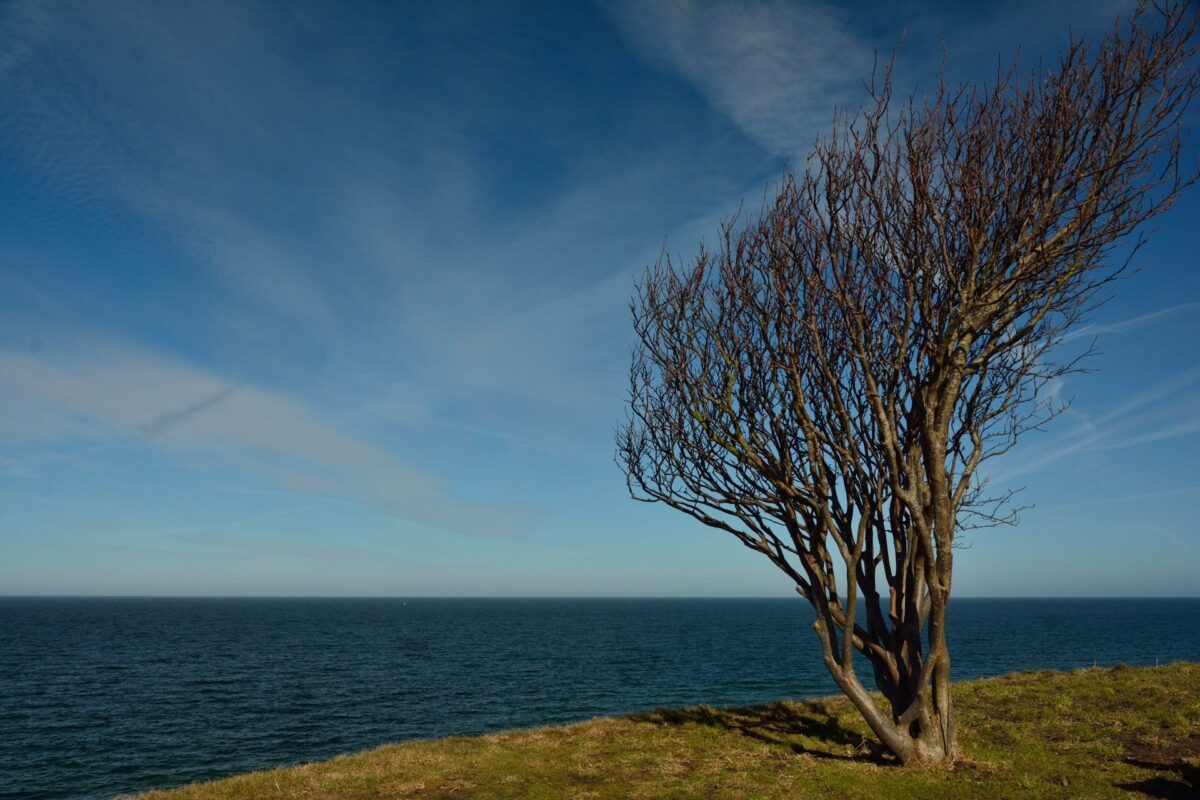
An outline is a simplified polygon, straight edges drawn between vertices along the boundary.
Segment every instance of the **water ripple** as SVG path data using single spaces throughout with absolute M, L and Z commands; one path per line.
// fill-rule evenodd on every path
M 799 600 L 264 600 L 0 599 L 0 799 L 86 800 L 314 759 L 411 738 L 476 733 L 695 703 L 744 704 L 833 692 L 810 629 L 811 613 Z M 1200 601 L 958 600 L 952 607 L 950 630 L 957 679 L 1024 669 L 1200 659 Z

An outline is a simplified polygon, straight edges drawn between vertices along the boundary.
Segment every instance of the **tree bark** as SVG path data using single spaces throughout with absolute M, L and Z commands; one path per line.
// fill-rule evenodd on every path
M 876 682 L 890 709 L 885 711 L 859 681 L 851 664 L 842 663 L 838 658 L 824 620 L 819 617 L 813 627 L 822 643 L 825 664 L 838 687 L 850 700 L 883 745 L 905 764 L 931 765 L 954 759 L 958 754 L 950 680 L 950 656 L 944 637 L 944 609 L 931 611 L 929 622 L 930 646 L 923 662 L 918 655 L 910 661 L 910 681 L 880 686 L 879 675 L 888 671 L 882 657 L 867 655 L 877 677 Z

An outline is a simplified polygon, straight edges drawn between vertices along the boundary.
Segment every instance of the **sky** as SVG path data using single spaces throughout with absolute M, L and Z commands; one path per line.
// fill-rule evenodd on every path
M 635 277 L 664 250 L 685 256 L 739 205 L 757 206 L 785 163 L 800 165 L 814 137 L 829 130 L 835 108 L 856 109 L 876 58 L 897 46 L 896 85 L 920 93 L 943 67 L 951 80 L 985 80 L 1014 57 L 1030 65 L 1059 51 L 1069 33 L 1101 33 L 1128 3 L 738 3 L 708 0 L 579 3 L 95 2 L 0 0 L 0 594 L 471 596 L 790 596 L 793 587 L 763 557 L 667 508 L 631 501 L 613 455 L 613 431 L 623 419 L 631 330 L 627 305 Z M 1058 388 L 1073 408 L 993 466 L 995 481 L 1023 489 L 1021 524 L 972 534 L 956 560 L 957 596 L 1194 596 L 1200 593 L 1200 282 L 1195 241 L 1200 192 L 1192 192 L 1159 220 L 1133 274 L 1087 324 L 1102 353 Z

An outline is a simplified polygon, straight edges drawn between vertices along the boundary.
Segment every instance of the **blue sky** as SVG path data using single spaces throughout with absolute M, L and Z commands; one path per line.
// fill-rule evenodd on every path
M 665 246 L 685 254 L 743 201 L 755 206 L 786 160 L 799 164 L 813 136 L 828 129 L 834 106 L 856 107 L 874 56 L 904 38 L 896 76 L 905 90 L 928 85 L 943 56 L 951 78 L 988 78 L 1001 55 L 1032 61 L 1059 48 L 1070 29 L 1089 35 L 1107 27 L 1122 3 L 864 4 L 681 2 L 371 4 L 0 1 L 0 594 L 573 595 L 789 595 L 791 587 L 770 565 L 729 538 L 660 507 L 631 502 L 612 458 L 612 431 L 621 419 L 630 334 L 626 304 L 634 276 Z M 1073 410 L 995 465 L 995 479 L 1026 488 L 1021 525 L 978 533 L 956 561 L 958 595 L 1196 595 L 1200 589 L 1200 447 L 1200 271 L 1196 270 L 1196 192 L 1162 218 L 1135 274 L 1089 324 L 1104 353 L 1060 388 Z

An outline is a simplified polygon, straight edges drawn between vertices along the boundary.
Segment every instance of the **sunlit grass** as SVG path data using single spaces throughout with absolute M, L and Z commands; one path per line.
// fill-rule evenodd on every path
M 737 709 L 691 708 L 491 735 L 407 742 L 317 763 L 266 771 L 139 796 L 144 800 L 299 798 L 706 798 L 1018 798 L 1200 797 L 1200 664 L 1178 663 L 1167 666 L 1025 673 L 959 684 L 955 689 L 963 757 L 957 764 L 928 771 L 898 767 L 874 746 L 863 723 L 842 697 Z

